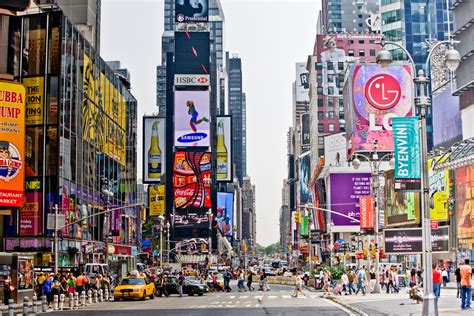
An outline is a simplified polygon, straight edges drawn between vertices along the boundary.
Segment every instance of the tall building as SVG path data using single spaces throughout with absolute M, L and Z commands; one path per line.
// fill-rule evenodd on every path
M 255 198 L 255 186 L 251 182 L 251 177 L 244 177 L 242 187 L 242 239 L 249 241 L 252 248 L 256 245 L 256 221 Z
M 3 251 L 35 253 L 35 266 L 46 268 L 54 266 L 51 251 L 52 230 L 47 228 L 48 215 L 54 213 L 55 205 L 70 225 L 60 231 L 59 257 L 55 258 L 60 267 L 71 268 L 90 262 L 104 262 L 108 250 L 110 261 L 117 262 L 122 260 L 128 264 L 128 269 L 135 267 L 137 250 L 140 246 L 141 207 L 137 207 L 137 102 L 127 87 L 114 71 L 100 56 L 78 28 L 60 10 L 53 10 L 9 18 L 8 33 L 8 53 L 7 72 L 26 87 L 27 99 L 37 101 L 27 103 L 25 167 L 25 206 L 0 219 Z M 110 213 L 109 222 L 102 213 L 106 208 L 121 207 L 130 206 Z M 114 252 L 107 248 L 107 244 L 114 246 Z M 80 223 L 71 224 L 77 219 L 83 219 Z
M 377 31 L 376 27 L 372 26 L 371 19 L 373 19 L 375 24 L 379 10 L 379 0 L 322 0 L 322 9 L 320 14 L 318 24 L 318 34 L 347 33 L 367 33 Z
M 242 84 L 243 79 L 241 59 L 236 55 L 230 57 L 228 52 L 226 52 L 226 59 L 228 83 L 228 98 L 229 114 L 232 115 L 233 140 L 232 146 L 233 162 L 235 165 L 236 176 L 242 184 L 243 178 L 247 175 L 246 164 L 246 99 Z

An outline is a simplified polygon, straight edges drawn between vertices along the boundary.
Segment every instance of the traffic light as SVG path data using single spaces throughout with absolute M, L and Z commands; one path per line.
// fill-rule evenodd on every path
M 302 223 L 301 222 L 301 212 L 297 211 L 296 213 L 295 211 L 295 222 L 298 224 Z
M 146 216 L 147 212 L 146 208 L 142 208 L 141 216 L 141 220 L 144 221 L 146 221 Z

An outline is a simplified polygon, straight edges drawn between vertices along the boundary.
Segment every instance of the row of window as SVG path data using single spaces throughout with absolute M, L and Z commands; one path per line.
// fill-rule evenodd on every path
M 336 102 L 340 109 L 340 111 L 343 111 L 344 109 L 344 103 L 343 99 L 337 99 Z M 335 100 L 331 98 L 330 97 L 327 101 L 327 104 L 328 108 L 333 108 L 334 106 L 334 102 Z M 324 106 L 324 104 L 323 99 L 319 98 L 317 102 L 318 102 L 318 108 L 323 108 Z
M 322 120 L 325 119 L 325 115 L 324 115 L 326 112 L 327 119 L 335 119 L 335 111 L 329 111 L 325 112 L 321 111 L 318 111 L 318 120 Z M 339 111 L 338 119 L 344 119 L 344 113 L 343 111 Z
M 318 132 L 322 133 L 327 132 L 335 132 L 335 124 L 331 123 L 327 124 L 327 129 L 324 123 L 319 123 L 318 126 Z M 342 132 L 346 131 L 345 130 L 345 124 L 343 123 L 339 123 L 339 130 Z M 320 140 L 317 141 L 320 142 Z

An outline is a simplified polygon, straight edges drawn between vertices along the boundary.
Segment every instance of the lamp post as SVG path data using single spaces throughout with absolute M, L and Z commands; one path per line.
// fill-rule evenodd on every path
M 163 257 L 163 245 L 162 241 L 163 235 L 164 223 L 165 217 L 162 215 L 161 214 L 158 218 L 160 222 L 160 270 L 163 271 L 163 263 L 162 265 Z
M 373 293 L 380 293 L 380 277 L 379 273 L 380 253 L 379 222 L 379 218 L 378 195 L 380 188 L 380 183 L 379 179 L 380 173 L 380 166 L 383 160 L 384 162 L 386 158 L 391 157 L 389 161 L 390 168 L 393 168 L 395 164 L 395 161 L 392 153 L 388 153 L 379 159 L 377 151 L 378 142 L 376 140 L 374 143 L 374 149 L 372 155 L 372 159 L 363 154 L 357 153 L 352 154 L 353 159 L 352 164 L 355 169 L 359 168 L 361 164 L 360 157 L 370 163 L 369 164 L 371 170 L 372 186 L 373 197 L 374 214 L 375 212 L 374 221 L 374 242 L 376 247 L 375 260 L 375 267 L 376 281 L 374 286 Z M 368 252 L 368 258 L 372 255 Z M 370 241 L 369 244 L 370 247 Z
M 389 66 L 392 62 L 392 57 L 389 51 L 385 49 L 385 45 L 389 44 L 400 48 L 407 56 L 414 70 L 414 81 L 417 85 L 415 101 L 415 106 L 419 107 L 420 111 L 420 129 L 422 172 L 421 186 L 422 192 L 422 208 L 423 256 L 424 274 L 423 278 L 424 282 L 423 288 L 424 292 L 423 308 L 422 315 L 438 315 L 437 301 L 433 293 L 432 270 L 432 248 L 431 243 L 430 210 L 429 184 L 428 167 L 427 135 L 426 124 L 426 114 L 430 106 L 431 100 L 428 90 L 429 78 L 425 77 L 423 69 L 420 69 L 416 75 L 416 67 L 412 57 L 406 49 L 401 45 L 397 43 L 382 40 L 382 48 L 379 52 L 376 58 L 377 63 L 383 67 Z M 428 54 L 424 69 L 428 70 L 432 55 L 435 50 L 442 45 L 449 47 L 445 57 L 445 63 L 450 71 L 455 71 L 459 65 L 460 61 L 460 55 L 458 51 L 454 49 L 454 44 L 460 43 L 451 39 L 444 41 L 440 41 L 433 46 Z
M 167 234 L 167 266 L 169 266 L 170 258 L 170 225 L 169 221 L 166 222 Z

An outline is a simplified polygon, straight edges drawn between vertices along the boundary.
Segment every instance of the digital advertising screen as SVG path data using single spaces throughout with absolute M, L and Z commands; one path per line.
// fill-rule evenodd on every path
M 175 74 L 210 74 L 210 32 L 175 32 Z

